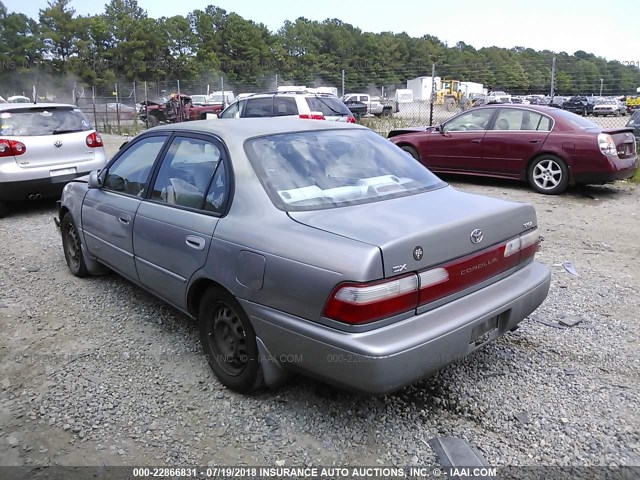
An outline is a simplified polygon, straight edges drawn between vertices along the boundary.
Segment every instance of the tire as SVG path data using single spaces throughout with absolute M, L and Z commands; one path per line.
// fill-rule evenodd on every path
M 400 148 L 411 155 L 415 160 L 420 161 L 420 157 L 419 154 L 415 148 L 407 145 L 404 145 L 400 147 Z
M 201 301 L 198 316 L 201 344 L 210 367 L 220 382 L 229 389 L 242 393 L 248 393 L 261 387 L 264 382 L 263 373 L 260 364 L 255 334 L 248 317 L 237 300 L 231 294 L 220 288 L 211 288 L 204 295 Z
M 159 122 L 159 119 L 154 115 L 149 115 L 148 118 L 148 122 L 149 128 L 152 128 L 158 126 Z
M 451 98 L 450 98 L 446 100 L 445 103 L 446 110 L 450 112 L 455 110 L 456 108 L 456 101 Z
M 0 202 L 0 218 L 7 216 L 10 210 L 8 204 L 5 202 Z
M 564 192 L 568 186 L 569 180 L 569 172 L 566 163 L 558 157 L 551 155 L 542 155 L 534 160 L 529 167 L 527 174 L 528 182 L 534 191 L 542 194 L 555 195 Z
M 70 213 L 66 213 L 61 222 L 61 229 L 63 249 L 67 265 L 73 275 L 81 278 L 89 275 L 84 259 L 81 246 L 81 241 L 72 217 Z
M 387 118 L 392 116 L 392 113 L 391 108 L 385 108 L 384 110 L 383 108 L 382 116 Z

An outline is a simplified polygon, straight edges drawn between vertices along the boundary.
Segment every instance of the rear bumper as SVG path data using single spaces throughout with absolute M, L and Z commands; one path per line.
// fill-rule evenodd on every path
M 350 390 L 377 395 L 392 392 L 428 376 L 454 361 L 467 355 L 515 327 L 545 300 L 550 286 L 550 272 L 547 266 L 534 262 L 506 278 L 469 295 L 414 317 L 370 331 L 354 333 L 340 331 L 272 310 L 266 307 L 243 301 L 257 335 L 268 350 L 271 360 L 275 360 L 283 369 L 297 371 Z
M 574 172 L 574 180 L 576 184 L 603 184 L 613 182 L 617 180 L 622 180 L 630 178 L 634 176 L 639 167 L 639 161 L 637 156 L 622 160 L 609 160 L 609 171 L 589 172 Z
M 87 175 L 90 172 L 80 172 L 76 174 L 58 177 L 21 181 L 7 182 L 0 182 L 0 201 L 16 202 L 29 200 L 31 195 L 40 195 L 36 198 L 59 198 L 65 185 L 70 181 L 81 176 Z

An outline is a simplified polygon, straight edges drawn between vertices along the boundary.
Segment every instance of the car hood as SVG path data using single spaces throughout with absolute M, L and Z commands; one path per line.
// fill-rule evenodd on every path
M 412 271 L 426 268 L 473 253 L 514 237 L 536 225 L 536 216 L 534 208 L 528 204 L 512 202 L 462 192 L 449 186 L 435 190 L 415 195 L 359 205 L 311 211 L 289 212 L 291 218 L 302 224 L 378 247 L 382 254 L 385 277 L 396 275 L 400 271 Z M 476 244 L 471 242 L 471 233 L 477 229 L 482 230 L 483 240 Z M 424 252 L 422 258 L 413 257 L 417 246 Z

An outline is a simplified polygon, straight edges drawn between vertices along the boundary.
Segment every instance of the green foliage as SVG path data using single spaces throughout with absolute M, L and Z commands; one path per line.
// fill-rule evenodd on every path
M 14 90 L 29 91 L 39 77 L 60 78 L 110 91 L 116 81 L 142 81 L 157 82 L 179 80 L 187 85 L 198 82 L 217 83 L 221 77 L 232 84 L 246 86 L 251 92 L 273 87 L 276 73 L 280 83 L 341 86 L 341 70 L 345 70 L 346 90 L 351 91 L 379 87 L 404 87 L 409 78 L 431 75 L 432 64 L 436 64 L 436 76 L 479 82 L 490 88 L 508 91 L 513 94 L 546 93 L 550 88 L 552 59 L 557 57 L 556 90 L 558 94 L 599 94 L 601 84 L 606 95 L 633 93 L 640 84 L 640 69 L 614 61 L 609 61 L 581 50 L 572 55 L 562 52 L 538 51 L 522 46 L 507 49 L 495 47 L 476 49 L 462 41 L 451 48 L 430 34 L 416 39 L 404 33 L 369 33 L 334 17 L 321 22 L 300 18 L 286 21 L 278 31 L 272 33 L 264 26 L 212 5 L 191 12 L 184 16 L 150 18 L 135 0 L 110 0 L 101 14 L 77 17 L 68 0 L 50 0 L 46 9 L 40 10 L 38 22 L 20 13 L 9 13 L 0 0 L 0 84 L 8 94 Z

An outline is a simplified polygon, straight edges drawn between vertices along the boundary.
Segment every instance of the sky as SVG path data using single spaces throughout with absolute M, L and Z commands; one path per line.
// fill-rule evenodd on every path
M 572 54 L 576 51 L 582 50 L 610 60 L 616 60 L 637 65 L 640 60 L 640 31 L 635 20 L 638 12 L 637 0 L 584 0 L 578 1 L 538 0 L 534 1 L 512 0 L 473 1 L 465 0 L 450 1 L 406 0 L 397 3 L 392 0 L 322 0 L 316 1 L 268 0 L 137 0 L 150 17 L 185 15 L 196 9 L 204 10 L 206 5 L 211 4 L 236 13 L 247 19 L 264 24 L 272 31 L 277 31 L 285 21 L 301 17 L 321 21 L 327 18 L 337 18 L 362 30 L 376 33 L 384 31 L 403 32 L 415 37 L 432 34 L 453 47 L 459 40 L 476 48 L 495 46 L 507 48 L 519 46 Z M 47 0 L 1 0 L 10 11 L 23 13 L 37 19 L 39 10 L 47 7 Z M 80 15 L 102 13 L 105 9 L 98 7 L 103 0 L 71 0 L 70 6 Z

